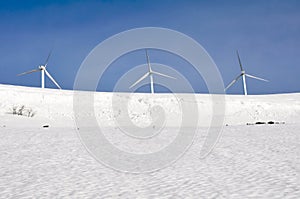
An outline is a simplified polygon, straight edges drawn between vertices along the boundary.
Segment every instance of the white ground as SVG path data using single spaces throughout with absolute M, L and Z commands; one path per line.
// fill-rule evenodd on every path
M 184 156 L 171 166 L 155 172 L 144 174 L 129 174 L 116 171 L 102 165 L 92 158 L 82 145 L 75 130 L 72 102 L 73 92 L 53 90 L 0 85 L 0 198 L 27 198 L 31 197 L 40 198 L 152 198 L 300 198 L 300 98 L 300 94 L 269 95 L 259 96 L 226 96 L 226 112 L 223 133 L 216 147 L 210 155 L 204 159 L 199 158 L 199 152 L 203 143 L 203 136 L 211 114 L 210 99 L 209 95 L 196 95 L 200 116 L 200 128 L 194 143 Z M 157 95 L 153 98 L 146 94 L 136 94 L 129 104 L 131 118 L 137 126 L 146 126 L 150 120 L 150 104 L 163 104 L 166 112 L 172 116 L 167 119 L 167 129 L 174 129 L 179 121 L 176 115 L 179 109 L 178 101 L 168 95 Z M 113 119 L 118 116 L 109 108 L 109 103 L 112 97 L 111 93 L 96 93 L 95 112 L 99 124 L 104 124 L 114 132 L 114 124 Z M 26 107 L 24 113 L 36 113 L 33 117 L 13 115 L 13 107 L 21 108 L 22 104 Z M 245 125 L 259 121 L 278 121 L 286 124 L 262 125 Z M 117 94 L 116 99 L 124 99 L 124 94 Z M 51 128 L 42 128 L 47 123 Z

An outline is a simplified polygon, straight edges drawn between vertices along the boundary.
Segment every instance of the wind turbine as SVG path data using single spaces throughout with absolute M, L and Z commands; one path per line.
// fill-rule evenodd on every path
M 239 55 L 238 51 L 236 51 L 239 63 L 239 65 L 241 70 L 241 74 L 236 77 L 225 89 L 225 91 L 229 88 L 235 83 L 240 79 L 238 78 L 242 77 L 243 81 L 244 93 L 244 95 L 247 95 L 246 77 L 247 75 L 247 77 L 263 81 L 268 82 L 269 82 L 269 81 L 262 78 L 257 77 L 252 75 L 246 74 L 244 69 L 243 68 Z
M 47 58 L 45 62 L 46 63 L 37 67 L 39 68 L 32 70 L 16 75 L 19 76 L 20 76 L 28 74 L 35 72 L 41 71 L 41 88 L 45 88 L 45 73 L 51 81 L 60 89 L 62 88 L 59 85 L 50 74 L 46 69 L 49 59 L 51 55 L 52 51 L 49 52 L 51 53 L 49 53 Z
M 139 79 L 129 87 L 130 89 L 137 85 L 139 83 L 143 80 L 149 76 L 150 78 L 151 93 L 154 94 L 154 87 L 153 76 L 154 74 L 157 75 L 173 79 L 177 79 L 176 78 L 171 76 L 160 73 L 152 70 L 150 63 L 150 59 L 149 58 L 147 49 L 144 51 L 146 52 L 146 56 L 148 68 L 148 72 L 145 74 Z

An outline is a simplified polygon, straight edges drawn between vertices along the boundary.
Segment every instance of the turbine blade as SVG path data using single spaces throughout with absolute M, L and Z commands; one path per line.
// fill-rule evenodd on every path
M 16 75 L 19 76 L 20 76 L 28 74 L 35 72 L 37 72 L 41 70 L 39 69 L 35 69 L 33 70 L 32 70 L 18 74 Z
M 238 79 L 244 74 L 241 74 L 235 78 L 225 89 L 225 91 L 229 88 L 236 82 L 238 81 Z
M 135 86 L 147 77 L 150 73 L 148 72 L 144 75 L 134 83 L 129 87 L 130 89 Z
M 150 63 L 150 60 L 147 49 L 145 50 L 146 52 L 146 56 L 149 73 L 150 72 L 152 71 Z
M 152 73 L 157 75 L 169 78 L 174 79 L 175 79 L 177 78 L 167 75 L 154 71 L 152 71 Z
M 241 71 L 244 71 L 243 67 L 242 66 L 242 65 L 238 51 L 237 49 L 236 51 L 238 58 L 239 64 Z
M 51 75 L 49 74 L 47 70 L 45 70 L 46 75 L 50 78 L 53 83 L 60 89 L 61 89 L 61 88 Z
M 269 80 L 268 80 L 254 76 L 253 75 L 245 74 L 247 77 L 259 80 L 267 82 L 269 82 Z
M 52 49 L 49 53 L 44 65 L 46 67 L 48 63 L 50 56 L 51 58 L 52 51 Z

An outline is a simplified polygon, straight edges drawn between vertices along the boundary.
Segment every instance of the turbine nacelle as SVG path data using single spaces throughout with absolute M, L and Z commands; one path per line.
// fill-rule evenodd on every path
M 40 65 L 38 68 L 41 70 L 46 70 L 46 67 L 44 65 Z

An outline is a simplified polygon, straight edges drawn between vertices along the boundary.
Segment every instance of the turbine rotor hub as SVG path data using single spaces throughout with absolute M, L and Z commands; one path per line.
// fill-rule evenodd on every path
M 45 70 L 45 66 L 42 65 L 40 66 L 39 67 L 40 70 Z

